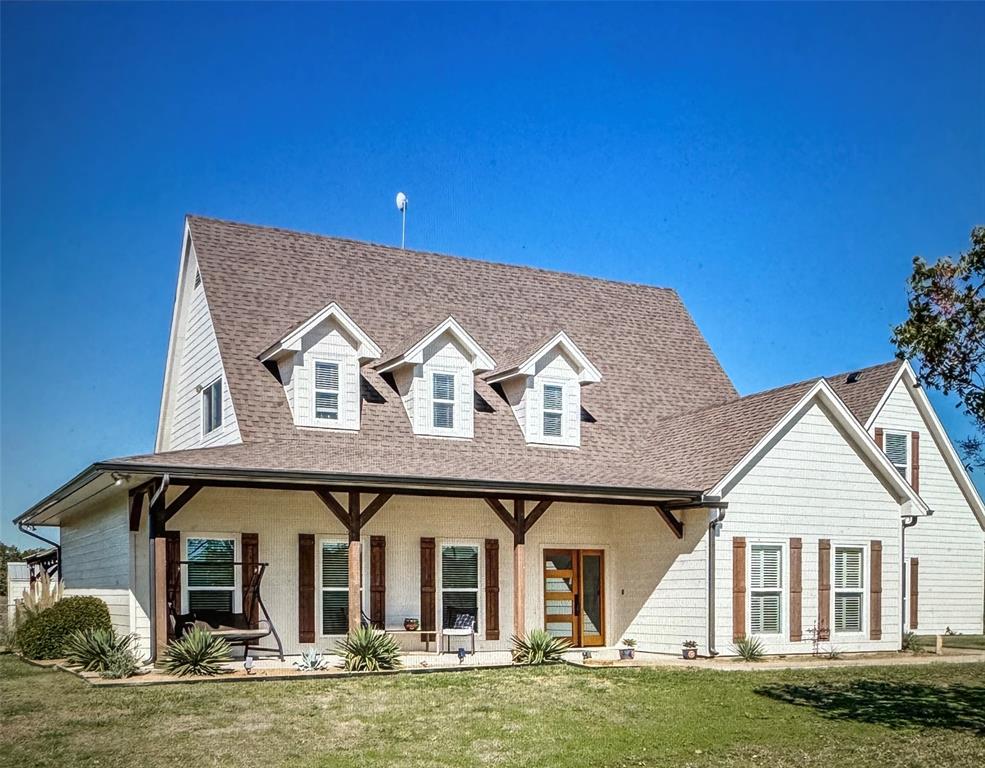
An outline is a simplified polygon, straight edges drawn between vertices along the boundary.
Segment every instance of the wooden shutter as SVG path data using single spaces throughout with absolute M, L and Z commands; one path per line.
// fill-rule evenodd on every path
M 882 547 L 881 540 L 871 540 L 870 545 L 870 599 L 869 636 L 871 640 L 881 640 L 882 610 L 881 596 L 882 592 Z
M 911 556 L 910 561 L 909 590 L 909 630 L 914 630 L 918 628 L 918 604 L 919 582 L 919 559 Z
M 795 642 L 802 640 L 802 540 L 798 538 L 790 538 L 790 578 L 789 585 L 790 597 L 789 610 L 790 640 Z
M 258 533 L 241 533 L 241 578 L 243 614 L 250 628 L 258 628 L 258 611 L 257 596 L 251 588 L 254 574 L 259 562 L 258 545 Z
M 498 539 L 485 539 L 485 636 L 487 640 L 499 640 L 500 635 L 499 624 L 499 543 Z
M 385 551 L 386 541 L 384 536 L 371 536 L 370 541 L 370 623 L 377 628 L 384 628 L 386 619 L 385 613 L 386 607 L 386 584 Z
M 733 642 L 745 637 L 746 611 L 746 539 L 742 537 L 733 537 L 732 545 L 733 615 Z
M 181 540 L 179 531 L 167 530 L 165 534 L 166 584 L 166 599 L 172 613 L 178 616 L 181 612 Z M 168 619 L 168 636 L 173 638 L 173 629 Z
M 828 639 L 830 630 L 831 584 L 831 563 L 830 558 L 831 544 L 829 539 L 820 539 L 818 543 L 818 623 L 819 639 Z
M 313 534 L 298 534 L 298 561 L 299 567 L 298 590 L 298 630 L 300 643 L 315 643 L 315 543 Z
M 420 558 L 421 566 L 420 583 L 421 605 L 421 629 L 433 632 L 435 628 L 436 608 L 436 574 L 435 539 L 422 537 L 420 541 Z M 422 641 L 430 640 L 430 635 L 422 634 Z
M 911 432 L 911 449 L 910 453 L 911 471 L 911 486 L 916 493 L 919 493 L 919 480 L 920 468 L 919 457 L 920 453 L 919 442 L 920 435 L 918 431 Z
M 877 427 L 874 431 L 874 438 L 876 443 L 880 450 L 883 450 L 884 446 L 884 432 L 882 428 Z

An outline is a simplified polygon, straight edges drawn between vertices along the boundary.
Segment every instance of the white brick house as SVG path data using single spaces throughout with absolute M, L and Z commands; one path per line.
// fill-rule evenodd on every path
M 508 649 L 510 634 L 540 626 L 583 647 L 612 646 L 631 636 L 643 652 L 676 653 L 684 640 L 696 640 L 701 654 L 730 653 L 735 638 L 756 634 L 772 653 L 808 653 L 817 634 L 844 652 L 899 649 L 903 630 L 982 632 L 985 571 L 985 509 L 907 363 L 891 363 L 740 398 L 674 291 L 192 217 L 185 229 L 155 453 L 95 463 L 19 517 L 20 525 L 59 526 L 65 591 L 101 595 L 121 632 L 136 632 L 151 654 L 185 621 L 237 615 L 245 627 L 257 625 L 255 583 L 287 654 L 328 645 L 362 620 L 391 629 L 416 618 L 431 644 L 453 623 L 474 626 L 478 651 Z

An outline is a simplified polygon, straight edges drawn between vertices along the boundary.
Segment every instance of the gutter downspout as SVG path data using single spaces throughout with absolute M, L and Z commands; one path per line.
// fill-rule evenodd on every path
M 56 551 L 57 563 L 57 569 L 56 574 L 60 580 L 61 575 L 61 565 L 62 561 L 61 554 L 62 550 L 59 544 L 36 533 L 35 526 L 19 522 L 16 527 L 23 533 L 53 547 Z
M 724 508 L 718 508 L 716 517 L 709 522 L 708 529 L 708 560 L 707 583 L 708 588 L 707 605 L 707 651 L 710 658 L 719 655 L 716 646 L 716 539 L 718 530 L 725 518 L 726 512 Z
M 904 515 L 902 519 L 901 532 L 901 572 L 900 576 L 901 596 L 901 600 L 900 604 L 902 609 L 900 618 L 901 624 L 901 637 L 905 634 L 907 626 L 907 615 L 909 607 L 909 596 L 907 586 L 906 560 L 905 535 L 907 529 L 913 527 L 918 523 L 920 516 L 914 515 Z M 934 510 L 928 510 L 926 516 L 928 517 L 933 515 Z

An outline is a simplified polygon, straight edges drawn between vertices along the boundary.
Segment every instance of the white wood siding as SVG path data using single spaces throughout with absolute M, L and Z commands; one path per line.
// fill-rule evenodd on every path
M 172 351 L 170 386 L 174 389 L 165 397 L 166 417 L 161 451 L 239 443 L 241 439 L 223 367 L 207 300 L 204 282 L 196 288 L 193 284 L 198 264 L 192 249 L 189 254 L 179 295 L 179 305 L 177 315 L 177 333 Z M 201 388 L 209 385 L 220 377 L 223 381 L 223 402 L 222 426 L 207 435 L 203 435 L 202 403 Z
M 611 645 L 626 635 L 639 641 L 641 651 L 677 651 L 683 638 L 704 639 L 704 513 L 690 513 L 697 522 L 687 524 L 685 541 L 678 542 L 653 510 L 611 506 L 555 504 L 528 533 L 526 548 L 526 627 L 543 627 L 543 550 L 560 547 L 601 549 L 605 552 L 606 642 Z M 484 640 L 484 591 L 480 588 L 480 650 L 506 650 L 512 630 L 512 537 L 501 522 L 481 500 L 408 497 L 393 497 L 363 531 L 364 585 L 368 612 L 368 567 L 370 535 L 386 536 L 386 620 L 391 626 L 420 615 L 420 537 L 434 537 L 439 548 L 443 542 L 475 542 L 480 548 L 480 562 L 484 564 L 484 539 L 498 538 L 500 554 L 500 641 Z M 310 492 L 205 489 L 168 523 L 169 530 L 259 534 L 259 560 L 270 563 L 262 585 L 264 599 L 290 654 L 300 652 L 297 629 L 298 533 L 345 538 L 341 525 Z M 137 573 L 146 565 L 147 534 L 137 535 Z M 330 650 L 335 640 L 319 637 L 317 647 Z M 440 617 L 440 591 L 436 602 Z M 316 626 L 320 624 L 316 600 Z
M 407 365 L 395 371 L 395 381 L 415 434 L 460 438 L 471 438 L 473 434 L 474 412 L 474 378 L 472 369 L 465 352 L 451 334 L 446 332 L 426 347 L 424 351 L 422 364 Z M 441 429 L 432 427 L 432 376 L 435 372 L 455 374 L 456 394 L 453 429 Z
M 982 633 L 985 602 L 985 536 L 905 384 L 901 379 L 875 418 L 873 426 L 892 431 L 920 432 L 919 493 L 935 513 L 931 518 L 921 518 L 916 526 L 907 530 L 905 536 L 905 557 L 919 557 L 918 633 L 943 633 L 948 626 L 955 632 Z
M 717 542 L 716 573 L 716 629 L 718 650 L 726 655 L 732 655 L 732 539 L 736 536 L 747 537 L 747 558 L 755 543 L 783 543 L 784 551 L 783 638 L 763 638 L 769 653 L 810 653 L 811 647 L 810 630 L 818 616 L 818 540 L 824 538 L 832 541 L 832 579 L 834 548 L 843 545 L 868 546 L 873 539 L 882 541 L 882 640 L 868 640 L 869 595 L 866 587 L 863 611 L 865 636 L 835 635 L 821 647 L 833 647 L 845 652 L 899 649 L 901 639 L 900 616 L 900 506 L 819 405 L 814 405 L 778 440 L 769 451 L 724 497 L 730 505 Z M 802 641 L 789 642 L 789 538 L 802 538 Z M 865 568 L 868 586 L 868 555 L 866 551 Z M 748 583 L 747 579 L 747 623 L 748 627 Z M 834 613 L 832 588 L 832 624 Z

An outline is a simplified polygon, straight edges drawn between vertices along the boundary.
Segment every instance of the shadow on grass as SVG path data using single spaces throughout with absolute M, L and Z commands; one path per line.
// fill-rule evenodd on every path
M 786 703 L 813 708 L 825 717 L 850 720 L 893 727 L 937 727 L 985 735 L 985 687 L 962 685 L 932 685 L 863 680 L 847 683 L 819 683 L 811 685 L 786 684 L 762 687 L 755 690 L 757 694 Z

